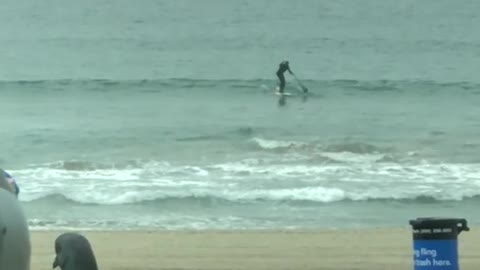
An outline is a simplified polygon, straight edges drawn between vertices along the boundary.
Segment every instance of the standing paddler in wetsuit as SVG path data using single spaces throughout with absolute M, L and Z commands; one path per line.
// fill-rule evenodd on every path
M 290 70 L 289 63 L 288 61 L 284 61 L 279 64 L 279 67 L 276 73 L 276 74 L 280 81 L 278 92 L 283 94 L 286 82 L 285 79 L 284 74 L 287 70 L 291 75 L 294 75 L 292 71 Z

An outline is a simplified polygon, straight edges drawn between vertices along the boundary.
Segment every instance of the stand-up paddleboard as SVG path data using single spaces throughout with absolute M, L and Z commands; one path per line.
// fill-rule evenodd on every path
M 280 93 L 279 90 L 280 89 L 277 85 L 275 92 L 276 95 L 281 96 L 292 96 L 293 94 L 289 92 L 286 92 Z
M 293 96 L 293 94 L 288 92 L 281 93 L 277 91 L 274 93 L 279 96 Z

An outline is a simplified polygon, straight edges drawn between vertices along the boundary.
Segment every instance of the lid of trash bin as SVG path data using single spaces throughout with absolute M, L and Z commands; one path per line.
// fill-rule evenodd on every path
M 409 221 L 410 225 L 414 228 L 420 228 L 443 227 L 457 227 L 458 232 L 465 231 L 469 231 L 469 226 L 468 228 L 466 219 L 456 218 L 445 218 L 433 217 L 429 217 L 427 218 L 418 218 L 414 220 Z

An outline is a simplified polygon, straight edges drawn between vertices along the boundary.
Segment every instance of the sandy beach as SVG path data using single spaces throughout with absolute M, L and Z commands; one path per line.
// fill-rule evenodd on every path
M 81 232 L 90 240 L 97 258 L 99 269 L 106 270 L 191 269 L 342 269 L 386 270 L 391 269 L 412 269 L 412 243 L 410 231 L 406 228 L 401 229 L 335 230 L 313 231 L 93 231 Z M 54 253 L 54 239 L 62 232 L 34 231 L 31 235 L 33 252 L 32 259 L 32 269 L 39 270 L 51 269 Z M 460 265 L 462 270 L 477 269 L 480 261 L 479 231 L 474 230 L 460 234 L 459 241 Z

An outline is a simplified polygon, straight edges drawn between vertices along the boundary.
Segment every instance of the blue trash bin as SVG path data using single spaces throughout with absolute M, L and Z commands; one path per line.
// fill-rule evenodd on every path
M 457 236 L 463 231 L 469 231 L 466 219 L 444 218 L 418 218 L 409 222 L 413 229 L 413 256 L 414 270 L 459 270 Z

